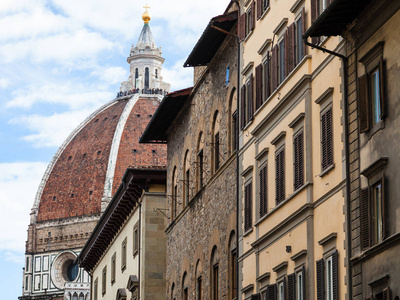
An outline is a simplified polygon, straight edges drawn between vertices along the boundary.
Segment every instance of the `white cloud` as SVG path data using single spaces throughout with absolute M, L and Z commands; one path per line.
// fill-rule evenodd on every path
M 30 131 L 34 133 L 23 136 L 22 139 L 28 142 L 32 143 L 33 147 L 37 148 L 50 147 L 55 147 L 60 146 L 72 131 L 94 111 L 89 109 L 83 109 L 85 110 L 74 111 L 70 111 L 62 113 L 56 113 L 50 116 L 36 115 L 31 115 L 19 117 L 11 120 L 10 123 L 26 126 Z
M 179 60 L 171 67 L 173 68 L 168 68 L 164 67 L 162 71 L 163 80 L 171 84 L 171 89 L 172 91 L 181 89 L 193 86 L 193 68 L 184 68 L 182 67 L 184 62 L 184 60 Z
M 109 85 L 111 84 L 115 84 L 120 83 L 128 78 L 129 74 L 129 67 L 124 69 L 125 68 L 119 67 L 104 67 L 98 66 L 95 70 L 91 72 L 91 76 L 95 76 L 100 80 Z
M 4 228 L 0 232 L 0 251 L 4 250 L 22 252 L 24 248 L 24 242 L 27 238 L 26 233 L 29 222 L 29 213 L 34 201 L 35 195 L 41 179 L 47 166 L 47 163 L 41 162 L 18 162 L 14 163 L 0 163 L 0 228 Z M 19 259 L 14 256 L 12 252 L 5 252 L 9 260 Z
M 4 89 L 8 87 L 10 84 L 10 80 L 7 78 L 0 78 L 0 89 Z

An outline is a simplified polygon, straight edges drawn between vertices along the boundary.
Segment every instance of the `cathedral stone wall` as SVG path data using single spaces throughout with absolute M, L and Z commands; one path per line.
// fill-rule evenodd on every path
M 183 299 L 183 288 L 188 288 L 189 299 L 196 299 L 195 295 L 197 278 L 202 277 L 202 299 L 211 299 L 211 272 L 214 266 L 218 263 L 219 297 L 227 294 L 230 288 L 229 283 L 230 238 L 236 229 L 236 155 L 231 145 L 232 123 L 232 102 L 235 102 L 236 54 L 236 43 L 230 38 L 221 47 L 220 51 L 209 65 L 207 73 L 204 78 L 193 91 L 193 95 L 175 119 L 175 123 L 169 128 L 168 149 L 168 203 L 170 216 L 174 206 L 172 202 L 174 185 L 177 185 L 177 217 L 171 220 L 167 232 L 167 298 Z M 203 188 L 199 188 L 199 168 L 197 162 L 199 147 L 203 149 L 204 157 Z M 212 167 L 215 163 L 215 147 L 214 136 L 217 127 L 220 137 L 219 168 Z M 230 85 L 226 86 L 226 68 L 230 66 Z M 184 183 L 186 171 L 190 171 L 189 186 Z M 189 190 L 189 202 L 185 205 L 185 191 Z M 176 177 L 173 182 L 172 176 L 176 167 Z

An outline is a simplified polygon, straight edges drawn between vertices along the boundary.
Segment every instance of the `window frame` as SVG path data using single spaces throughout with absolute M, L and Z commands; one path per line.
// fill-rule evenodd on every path
M 111 274 L 110 278 L 111 280 L 111 284 L 112 286 L 115 282 L 116 278 L 116 253 L 115 251 L 111 258 Z
M 121 271 L 124 272 L 127 267 L 127 237 L 125 237 L 121 244 Z
M 138 254 L 139 246 L 139 224 L 138 222 L 134 225 L 133 230 L 133 256 L 136 256 Z
M 334 165 L 334 137 L 333 118 L 334 120 L 333 111 L 333 106 L 331 101 L 325 108 L 321 110 L 320 115 L 320 142 L 321 164 L 321 174 L 323 174 L 331 169 Z M 330 136 L 327 136 L 328 132 L 328 127 L 325 127 L 325 144 L 324 146 L 324 141 L 323 118 L 327 119 L 327 115 L 330 110 L 330 122 L 325 125 L 330 127 Z M 331 159 L 329 159 L 329 151 L 330 153 Z M 328 139 L 330 137 L 330 145 Z
M 243 206 L 244 217 L 243 224 L 244 228 L 244 232 L 245 234 L 250 231 L 251 231 L 253 226 L 252 217 L 252 206 L 253 190 L 252 177 L 245 182 L 244 189 L 244 208 Z
M 294 192 L 298 190 L 304 185 L 305 179 L 304 181 L 305 175 L 305 151 L 304 143 L 305 145 L 304 133 L 304 129 L 302 125 L 301 127 L 297 129 L 293 135 L 293 184 Z M 300 134 L 302 142 L 299 146 L 298 141 Z
M 102 295 L 103 297 L 106 293 L 107 289 L 106 290 L 107 282 L 107 265 L 103 267 L 102 272 Z
M 286 171 L 285 167 L 286 163 L 285 155 L 286 157 L 285 148 L 285 143 L 283 143 L 276 149 L 275 154 L 275 203 L 277 207 L 280 204 L 285 201 L 286 197 Z M 278 169 L 278 157 L 282 152 L 283 154 L 282 163 L 281 170 Z M 280 195 L 278 195 L 278 190 L 279 180 L 282 180 L 282 191 Z M 282 173 L 281 179 L 278 173 L 279 173 L 280 170 Z

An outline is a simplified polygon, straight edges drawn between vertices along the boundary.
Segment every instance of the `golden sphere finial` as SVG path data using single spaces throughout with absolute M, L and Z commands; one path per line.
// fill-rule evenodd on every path
M 151 8 L 147 6 L 147 3 L 146 6 L 142 7 L 146 9 L 146 11 L 143 13 L 142 18 L 145 24 L 148 24 L 151 19 L 150 15 L 147 10 L 148 8 Z

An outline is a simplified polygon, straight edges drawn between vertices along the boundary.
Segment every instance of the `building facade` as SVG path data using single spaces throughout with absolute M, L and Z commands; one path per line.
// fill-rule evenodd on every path
M 165 197 L 166 170 L 158 167 L 149 167 L 145 168 L 128 168 L 123 179 L 120 187 L 113 198 L 78 257 L 79 265 L 91 275 L 92 281 L 91 290 L 92 300 L 109 299 L 165 299 L 166 257 L 166 240 L 164 231 L 167 223 L 164 213 L 166 204 Z
M 345 261 L 347 257 L 345 249 L 345 162 L 343 138 L 343 88 L 341 72 L 341 59 L 305 45 L 302 37 L 314 18 L 323 13 L 329 2 L 312 0 L 298 1 L 278 1 L 258 0 L 254 1 L 240 1 L 239 34 L 241 56 L 240 101 L 239 174 L 240 173 L 238 219 L 239 235 L 238 256 L 239 272 L 238 299 L 344 299 L 347 292 L 345 284 L 346 272 Z M 344 52 L 344 42 L 336 37 L 320 38 L 316 43 L 329 49 Z
M 142 137 L 140 142 L 166 142 L 168 147 L 167 182 L 168 225 L 166 230 L 167 246 L 167 258 L 166 299 L 223 299 L 230 295 L 233 299 L 236 292 L 236 163 L 236 137 L 235 133 L 237 88 L 236 84 L 237 74 L 237 47 L 236 38 L 229 33 L 236 32 L 237 14 L 233 3 L 225 13 L 212 19 L 187 60 L 185 66 L 195 66 L 195 87 L 169 94 L 163 101 Z
M 162 99 L 162 93 L 150 93 L 144 94 L 140 91 L 127 93 L 119 93 L 118 97 L 103 106 L 86 119 L 82 124 L 75 129 L 59 149 L 48 166 L 38 190 L 31 212 L 26 245 L 25 266 L 23 273 L 22 299 L 64 299 L 64 295 L 87 297 L 89 290 L 89 275 L 74 262 L 110 201 L 117 190 L 127 167 L 166 166 L 166 147 L 162 145 L 139 145 L 139 138 Z M 146 44 L 142 39 L 153 44 L 151 34 L 142 34 L 138 41 L 139 48 Z M 145 24 L 143 31 L 150 33 L 149 24 Z M 156 85 L 150 85 L 151 91 L 157 90 Z M 153 59 L 159 61 L 158 57 Z
M 398 163 L 400 157 L 397 150 L 396 141 L 399 134 L 397 106 L 399 90 L 396 81 L 398 74 L 399 57 L 397 53 L 399 37 L 397 28 L 400 21 L 400 3 L 396 1 L 355 1 L 350 7 L 341 1 L 333 1 L 327 14 L 318 18 L 309 33 L 310 36 L 331 35 L 342 35 L 346 42 L 346 51 L 343 60 L 347 66 L 344 72 L 346 78 L 347 98 L 345 104 L 347 111 L 347 150 L 349 158 L 349 168 L 348 225 L 347 229 L 352 240 L 348 247 L 351 268 L 348 274 L 351 297 L 355 299 L 399 299 L 400 292 L 399 277 L 400 262 L 398 258 L 399 249 L 399 204 L 396 198 L 399 188 L 397 183 Z M 332 22 L 338 23 L 339 19 L 342 25 L 331 27 Z

